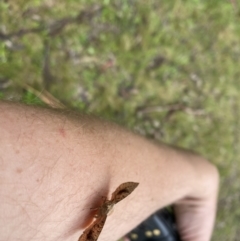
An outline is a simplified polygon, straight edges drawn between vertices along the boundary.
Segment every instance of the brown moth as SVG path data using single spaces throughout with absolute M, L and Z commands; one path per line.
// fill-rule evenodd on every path
M 110 201 L 105 198 L 103 204 L 98 208 L 98 212 L 95 217 L 96 217 L 96 219 L 83 233 L 78 240 L 79 241 L 96 241 L 98 238 L 104 226 L 105 222 L 107 218 L 107 214 L 111 211 L 114 205 L 126 197 L 133 192 L 133 191 L 139 184 L 140 183 L 129 182 L 125 182 L 127 183 L 123 183 L 113 192 Z

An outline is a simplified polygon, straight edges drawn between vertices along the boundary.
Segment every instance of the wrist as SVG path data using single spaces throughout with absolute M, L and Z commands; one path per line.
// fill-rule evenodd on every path
M 211 197 L 209 196 L 214 196 L 214 198 L 217 198 L 219 183 L 219 174 L 217 169 L 216 166 L 211 163 L 207 160 L 201 157 L 197 157 L 196 159 L 192 161 L 192 163 L 194 167 L 195 177 L 195 181 L 192 189 L 188 196 L 195 198 L 203 199 Z

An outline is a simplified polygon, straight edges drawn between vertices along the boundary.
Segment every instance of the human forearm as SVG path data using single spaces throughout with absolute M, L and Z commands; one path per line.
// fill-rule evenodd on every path
M 139 187 L 125 200 L 116 205 L 114 212 L 108 219 L 99 240 L 115 240 L 137 224 L 155 210 L 182 198 L 188 196 L 200 198 L 212 190 L 205 184 L 217 174 L 215 168 L 199 156 L 169 147 L 163 144 L 156 144 L 123 129 L 114 124 L 89 117 L 72 113 L 68 113 L 5 103 L 0 103 L 0 128 L 1 132 L 0 147 L 0 154 L 2 164 L 0 190 L 2 199 L 0 223 L 4 230 L 0 230 L 1 235 L 6 234 L 6 236 L 0 236 L 0 240 L 13 240 L 17 237 L 23 240 L 57 240 L 76 240 L 85 224 L 87 215 L 89 220 L 93 217 L 88 208 L 95 207 L 103 195 L 108 195 L 120 184 L 127 181 L 140 182 Z M 8 223 L 4 228 L 3 222 Z

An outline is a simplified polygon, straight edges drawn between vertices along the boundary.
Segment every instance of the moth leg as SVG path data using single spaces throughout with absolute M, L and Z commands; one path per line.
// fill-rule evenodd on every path
M 102 202 L 103 204 L 107 199 L 107 197 L 105 196 L 101 196 Z M 97 207 L 93 207 L 89 209 L 91 210 L 98 210 L 101 206 L 101 205 Z
M 104 203 L 107 199 L 107 197 L 105 196 L 101 196 L 102 202 Z
M 99 208 L 100 207 L 96 207 L 94 208 L 90 208 L 90 210 L 98 210 Z

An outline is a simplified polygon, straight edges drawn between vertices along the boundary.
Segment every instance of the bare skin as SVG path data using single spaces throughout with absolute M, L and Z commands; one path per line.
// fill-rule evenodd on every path
M 175 202 L 178 223 L 183 241 L 209 241 L 214 225 L 219 178 L 216 167 L 202 157 L 187 151 L 173 148 L 161 143 L 155 143 L 128 131 L 114 124 L 95 118 L 70 112 L 39 108 L 6 102 L 0 102 L 0 196 L 1 200 L 0 211 L 0 241 L 16 240 L 21 241 L 35 240 L 48 241 L 72 241 L 77 240 L 83 231 L 92 220 L 95 214 L 89 209 L 98 206 L 102 196 L 109 196 L 122 183 L 130 181 L 140 183 L 134 192 L 115 206 L 113 214 L 108 217 L 103 230 L 98 240 L 102 241 L 117 240 L 158 209 Z

